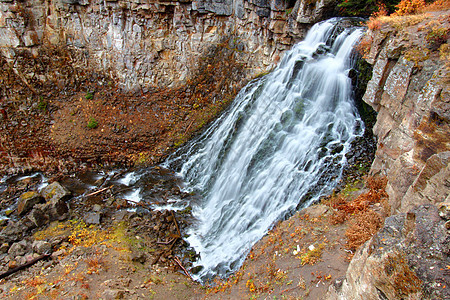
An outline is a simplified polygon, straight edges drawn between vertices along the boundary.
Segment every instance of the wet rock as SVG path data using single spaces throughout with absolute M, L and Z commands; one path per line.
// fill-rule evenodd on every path
M 50 243 L 45 241 L 34 241 L 32 245 L 32 249 L 37 253 L 41 254 L 50 253 L 52 249 L 52 247 Z
M 23 215 L 33 208 L 33 206 L 44 201 L 44 199 L 38 192 L 34 191 L 24 193 L 19 197 L 17 211 L 19 215 Z
M 12 257 L 22 256 L 26 254 L 27 252 L 26 242 L 22 241 L 21 242 L 17 242 L 12 244 L 8 251 L 8 254 Z
M 370 240 L 357 251 L 348 268 L 345 280 L 341 287 L 330 286 L 328 299 L 445 299 L 450 298 L 450 289 L 446 281 L 448 277 L 445 272 L 450 262 L 450 237 L 448 231 L 444 227 L 445 220 L 440 218 L 437 207 L 433 205 L 423 205 L 406 213 L 399 214 L 386 219 L 384 227 Z

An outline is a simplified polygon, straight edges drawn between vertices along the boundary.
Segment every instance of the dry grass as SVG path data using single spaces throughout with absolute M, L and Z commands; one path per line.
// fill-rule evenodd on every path
M 424 13 L 425 12 L 437 11 L 449 9 L 450 7 L 450 0 L 438 0 L 429 4 L 421 9 L 420 12 Z
M 388 196 L 385 191 L 387 179 L 383 177 L 370 177 L 365 181 L 368 191 L 360 195 L 354 199 L 350 199 L 342 195 L 334 195 L 323 203 L 335 209 L 335 213 L 330 218 L 330 223 L 335 224 L 342 223 L 348 220 L 348 227 L 346 231 L 347 243 L 347 247 L 354 250 L 364 243 L 374 235 L 382 225 L 383 221 L 383 217 L 371 209 L 373 205 L 379 203 L 384 210 L 384 214 L 388 214 L 390 210 L 387 200 Z
M 382 220 L 380 215 L 369 209 L 364 211 L 360 212 L 351 218 L 349 222 L 348 227 L 345 234 L 347 239 L 347 247 L 352 250 L 356 250 L 360 246 L 372 237 L 380 228 L 382 224 Z

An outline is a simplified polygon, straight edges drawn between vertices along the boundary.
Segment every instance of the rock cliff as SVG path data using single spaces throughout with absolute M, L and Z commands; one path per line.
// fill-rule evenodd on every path
M 370 173 L 386 176 L 388 180 L 387 187 L 392 216 L 386 219 L 383 227 L 367 242 L 357 250 L 349 266 L 345 277 L 335 281 L 330 287 L 327 299 L 448 299 L 450 295 L 450 278 L 449 274 L 450 256 L 449 194 L 450 188 L 449 173 L 450 145 L 449 125 L 450 115 L 449 90 L 450 56 L 448 41 L 450 11 L 414 16 L 394 17 L 379 23 L 372 30 L 368 30 L 360 45 L 360 50 L 365 53 L 365 60 L 373 66 L 372 78 L 368 83 L 363 100 L 374 108 L 378 114 L 373 131 L 378 139 L 376 155 Z
M 68 63 L 104 73 L 116 78 L 123 88 L 130 90 L 137 88 L 160 87 L 172 87 L 184 83 L 192 75 L 199 61 L 209 48 L 219 45 L 235 50 L 235 58 L 246 65 L 250 76 L 269 70 L 277 63 L 283 50 L 287 49 L 294 42 L 302 38 L 306 30 L 311 24 L 329 16 L 334 10 L 335 0 L 306 1 L 270 0 L 202 0 L 157 1 L 137 0 L 132 1 L 118 0 L 35 0 L 19 1 L 1 0 L 0 5 L 0 52 L 13 63 L 20 50 L 25 50 L 35 57 L 39 57 L 39 50 L 43 47 L 63 47 L 77 52 L 77 59 Z M 42 82 L 52 79 L 46 73 L 38 75 Z M 25 78 L 31 77 L 35 74 L 24 74 Z
M 449 165 L 450 153 L 450 143 L 449 126 L 450 114 L 448 33 L 440 40 L 434 35 L 442 29 L 447 33 L 450 26 L 448 20 L 449 12 L 442 13 L 438 13 L 419 16 L 399 17 L 383 24 L 381 28 L 376 30 L 369 30 L 362 43 L 369 46 L 366 50 L 366 61 L 373 65 L 373 75 L 367 86 L 363 100 L 370 105 L 378 112 L 377 121 L 373 129 L 374 134 L 378 137 L 377 153 L 371 169 L 372 174 L 381 174 L 388 178 L 387 190 L 390 200 L 391 212 L 406 212 L 417 204 L 435 204 L 449 199 L 450 175 Z

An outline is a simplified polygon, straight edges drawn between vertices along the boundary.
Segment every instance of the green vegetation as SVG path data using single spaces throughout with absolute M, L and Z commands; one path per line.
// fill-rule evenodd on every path
M 39 98 L 39 101 L 37 105 L 37 108 L 42 111 L 46 111 L 47 109 L 48 104 L 41 95 Z
M 94 97 L 93 92 L 87 92 L 85 98 L 88 100 L 94 99 L 92 98 Z
M 88 122 L 87 127 L 91 129 L 94 129 L 98 127 L 98 123 L 92 116 Z

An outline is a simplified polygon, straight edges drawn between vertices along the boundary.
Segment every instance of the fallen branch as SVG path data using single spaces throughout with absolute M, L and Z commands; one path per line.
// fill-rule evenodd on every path
M 175 215 L 173 211 L 171 211 L 171 214 L 173 218 L 173 220 L 177 230 L 178 235 L 181 239 L 181 234 L 177 221 L 175 217 Z
M 192 121 L 190 122 L 192 123 L 190 123 L 185 131 L 185 135 L 187 133 L 192 124 L 193 124 L 194 120 Z
M 12 65 L 10 62 L 7 62 L 9 66 L 13 71 L 21 80 L 30 90 L 33 94 L 37 95 L 38 94 L 36 90 L 30 85 L 25 77 L 22 73 L 21 71 L 14 67 L 15 61 Z
M 177 238 L 174 238 L 169 241 L 165 242 L 157 241 L 156 244 L 160 244 L 165 245 L 171 244 L 174 240 L 175 239 Z
M 169 248 L 170 249 L 164 250 L 162 250 L 157 256 L 152 263 L 152 264 L 156 264 L 159 260 L 160 258 L 163 254 L 168 252 L 171 251 L 177 241 L 178 241 L 179 237 L 175 237 L 172 242 Z
M 37 262 L 41 260 L 45 259 L 51 256 L 51 253 L 47 254 L 45 254 L 41 255 L 26 263 L 1 274 L 0 275 L 0 279 L 2 279 L 6 277 L 23 269 L 27 268 L 31 266 Z
M 193 281 L 194 281 L 194 280 L 187 270 L 184 268 L 181 262 L 178 258 L 179 257 L 174 256 L 173 260 L 177 263 L 187 276 Z
M 92 196 L 100 193 L 107 190 L 112 188 L 114 186 L 112 185 L 109 187 L 104 188 L 92 193 L 86 195 L 86 197 Z

